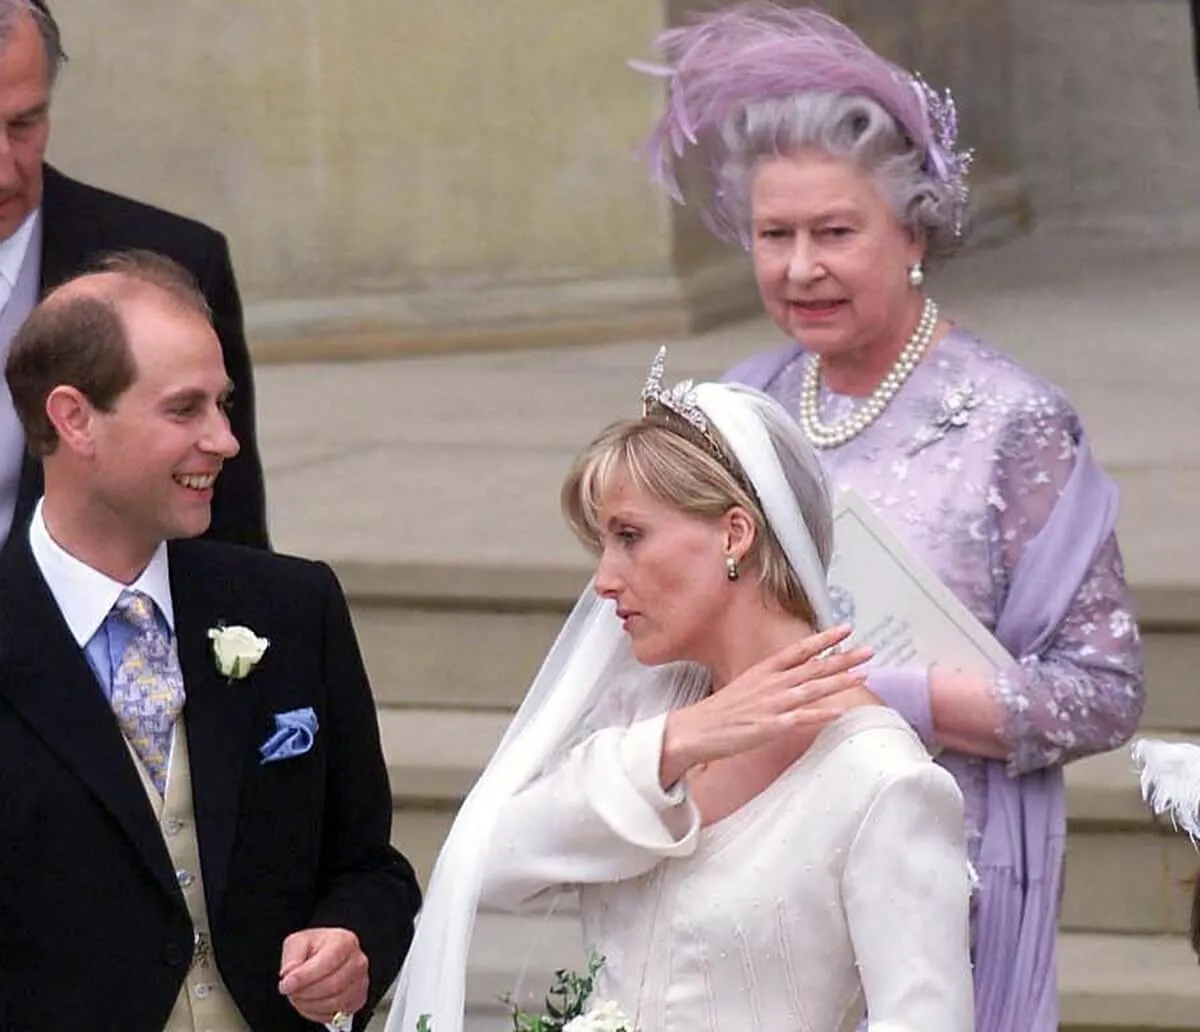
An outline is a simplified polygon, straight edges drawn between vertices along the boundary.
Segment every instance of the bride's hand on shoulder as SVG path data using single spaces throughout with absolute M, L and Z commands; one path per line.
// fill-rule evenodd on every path
M 861 666 L 873 656 L 870 648 L 860 647 L 837 652 L 828 652 L 852 633 L 849 627 L 834 627 L 787 646 L 747 670 L 719 690 L 692 705 L 671 712 L 667 717 L 660 767 L 661 784 L 674 785 L 691 767 L 758 748 L 798 727 L 827 724 L 847 709 L 829 697 L 864 687 L 867 673 Z

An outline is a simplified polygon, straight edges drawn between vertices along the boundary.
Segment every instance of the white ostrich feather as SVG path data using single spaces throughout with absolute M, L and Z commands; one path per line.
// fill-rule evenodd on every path
M 1135 765 L 1139 772 L 1143 797 L 1156 815 L 1167 815 L 1176 828 L 1187 833 L 1195 845 L 1200 835 L 1200 746 L 1191 744 L 1142 739 L 1133 743 L 1132 752 Z

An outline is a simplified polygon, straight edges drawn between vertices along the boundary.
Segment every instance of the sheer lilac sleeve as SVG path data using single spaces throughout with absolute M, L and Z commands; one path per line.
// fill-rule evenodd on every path
M 936 751 L 937 745 L 932 714 L 929 677 L 925 669 L 907 669 L 892 667 L 874 667 L 869 672 L 867 686 L 882 702 L 906 720 L 930 751 Z
M 1006 715 L 1001 735 L 1010 749 L 1009 770 L 1014 775 L 1117 747 L 1135 731 L 1144 702 L 1140 645 L 1118 544 L 1112 535 L 1098 551 L 1055 635 L 1039 655 L 1023 657 L 996 677 L 992 688 Z M 1006 591 L 1021 551 L 1038 533 L 1056 502 L 1073 463 L 1079 430 L 1078 418 L 1061 394 L 1028 397 L 1001 436 L 988 495 L 991 532 L 993 579 L 998 591 Z

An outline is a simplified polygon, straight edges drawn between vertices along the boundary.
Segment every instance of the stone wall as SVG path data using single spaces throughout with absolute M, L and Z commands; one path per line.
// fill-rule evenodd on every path
M 1019 134 L 1017 152 L 1029 176 L 1038 218 L 1049 227 L 1088 232 L 1107 231 L 1200 244 L 1200 103 L 1194 74 L 1188 0 L 1014 0 L 1016 99 Z
M 549 342 L 676 334 L 756 306 L 743 256 L 710 240 L 692 217 L 651 190 L 632 155 L 660 108 L 661 86 L 625 68 L 626 57 L 646 54 L 653 35 L 699 5 L 672 0 L 502 0 L 396 4 L 395 0 L 244 0 L 236 5 L 189 0 L 154 5 L 125 0 L 55 0 L 70 59 L 56 95 L 51 158 L 71 174 L 206 219 L 229 234 L 259 356 L 374 355 L 398 348 Z M 985 224 L 1009 228 L 1025 214 L 1010 107 L 1012 30 L 1005 5 L 989 0 L 844 0 L 831 6 L 881 49 L 955 89 L 980 160 L 978 183 Z
M 886 4 L 872 0 L 835 0 L 822 6 L 854 27 L 872 46 L 902 66 L 920 73 L 935 89 L 951 88 L 959 113 L 962 143 L 975 151 L 972 181 L 974 211 L 972 240 L 979 241 L 1005 236 L 1027 226 L 1030 216 L 1026 171 L 1018 157 L 1019 132 L 1013 103 L 1015 29 L 1011 4 L 997 0 L 892 0 Z

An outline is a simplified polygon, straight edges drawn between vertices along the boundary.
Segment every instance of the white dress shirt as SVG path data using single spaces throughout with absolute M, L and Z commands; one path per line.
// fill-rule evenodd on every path
M 40 208 L 30 213 L 15 232 L 8 238 L 0 242 L 0 311 L 6 306 L 14 289 L 40 216 Z
M 37 227 L 37 221 L 42 214 L 41 208 L 36 208 L 25 215 L 25 220 L 7 240 L 0 240 L 0 311 L 3 311 L 12 295 L 12 288 L 17 286 L 17 278 L 20 274 L 20 267 L 25 263 L 25 252 L 29 250 L 29 241 L 34 239 L 34 231 Z
M 173 634 L 174 616 L 170 590 L 167 548 L 165 543 L 160 544 L 149 563 L 136 580 L 127 585 L 113 579 L 70 554 L 51 537 L 43 517 L 43 500 L 38 501 L 29 526 L 29 539 L 34 558 L 74 638 L 81 648 L 85 648 L 101 629 L 123 590 L 139 591 L 152 598 Z

